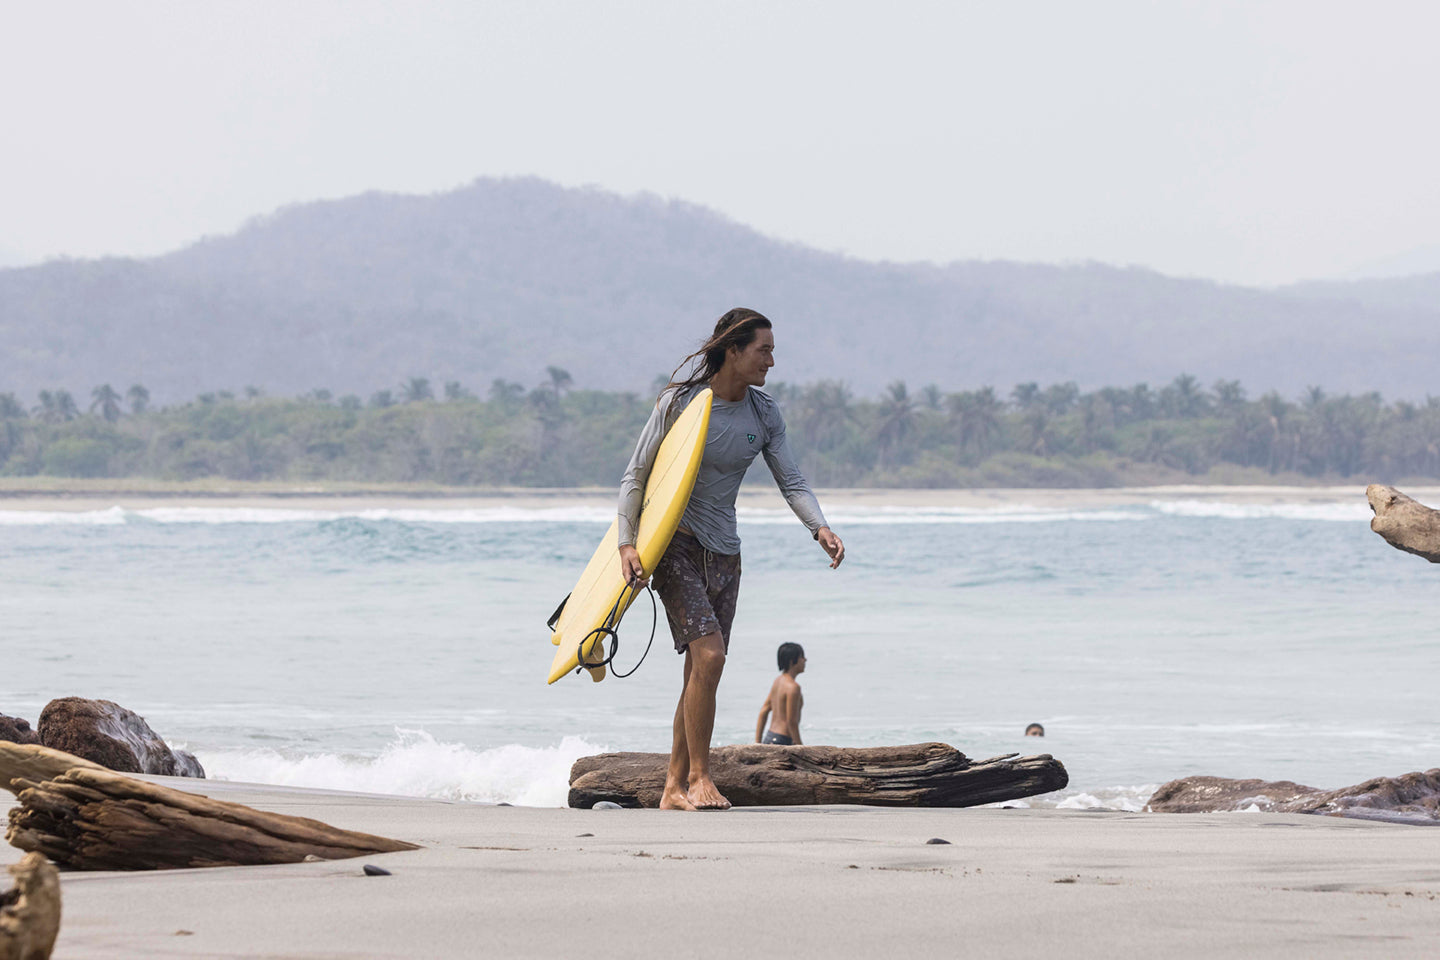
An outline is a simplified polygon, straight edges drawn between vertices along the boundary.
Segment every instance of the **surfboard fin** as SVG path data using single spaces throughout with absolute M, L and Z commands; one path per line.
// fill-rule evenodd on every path
M 597 637 L 587 654 L 583 658 L 581 665 L 591 676 L 592 681 L 599 682 L 605 678 L 607 672 L 604 663 L 604 647 L 603 640 Z M 592 663 L 597 665 L 591 667 Z

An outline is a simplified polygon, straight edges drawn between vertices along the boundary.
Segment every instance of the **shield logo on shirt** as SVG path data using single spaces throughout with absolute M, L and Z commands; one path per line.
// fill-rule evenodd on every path
M 747 434 L 747 438 L 749 442 L 753 444 L 756 439 L 756 434 Z

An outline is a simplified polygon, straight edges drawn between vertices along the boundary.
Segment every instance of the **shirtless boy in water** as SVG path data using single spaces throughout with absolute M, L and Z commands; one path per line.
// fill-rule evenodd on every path
M 755 742 L 764 744 L 791 745 L 802 743 L 799 731 L 800 717 L 803 706 L 803 696 L 796 677 L 805 670 L 806 660 L 803 649 L 798 643 L 786 642 L 777 649 L 777 663 L 781 672 L 774 682 L 762 706 L 757 723 Z M 770 731 L 765 731 L 767 717 L 771 718 Z

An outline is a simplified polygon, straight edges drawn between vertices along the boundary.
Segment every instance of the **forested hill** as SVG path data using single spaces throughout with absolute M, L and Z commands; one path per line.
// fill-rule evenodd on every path
M 1309 384 L 1405 399 L 1440 393 L 1440 306 L 1423 294 L 1437 283 L 1326 284 L 1265 291 L 1096 265 L 1062 267 L 969 261 L 945 266 L 866 262 L 776 241 L 694 205 L 513 179 L 484 181 L 431 197 L 376 194 L 286 208 L 237 232 L 150 260 L 64 261 L 0 272 L 0 388 L 28 401 L 41 389 L 65 389 L 85 398 L 98 384 L 144 384 L 159 403 L 253 385 L 273 393 L 297 394 L 317 388 L 362 393 L 418 376 L 483 392 L 496 377 L 536 384 L 550 365 L 568 369 L 577 387 L 644 391 L 686 353 L 720 313 L 735 304 L 756 307 L 777 321 L 777 381 L 839 379 L 864 396 L 897 379 L 954 390 L 994 384 L 1003 394 L 1016 382 L 1165 383 L 1184 370 L 1207 383 L 1223 376 L 1295 397 Z

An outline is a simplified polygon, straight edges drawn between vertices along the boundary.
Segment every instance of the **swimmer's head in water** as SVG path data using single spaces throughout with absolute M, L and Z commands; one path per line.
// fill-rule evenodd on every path
M 1045 737 L 1044 727 L 1037 723 L 1032 723 L 1026 727 L 1024 734 L 1028 737 L 1032 736 L 1039 737 Z
M 780 645 L 777 651 L 777 662 L 780 672 L 787 672 L 791 667 L 805 658 L 804 650 L 798 643 L 787 642 Z

